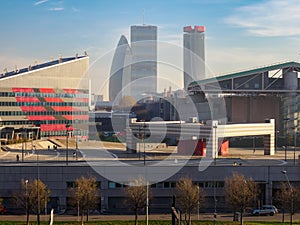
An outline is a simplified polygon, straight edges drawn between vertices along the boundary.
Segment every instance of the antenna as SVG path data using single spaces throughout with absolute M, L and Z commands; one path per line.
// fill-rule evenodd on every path
M 145 25 L 144 21 L 144 17 L 145 11 L 143 8 L 142 15 L 142 25 L 144 26 Z

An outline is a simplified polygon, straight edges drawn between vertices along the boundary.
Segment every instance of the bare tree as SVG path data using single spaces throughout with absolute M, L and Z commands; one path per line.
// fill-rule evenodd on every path
M 35 212 L 37 216 L 38 225 L 40 223 L 40 219 L 41 205 L 45 205 L 49 201 L 50 191 L 51 190 L 48 190 L 46 185 L 40 180 L 36 180 L 30 181 L 22 179 L 21 182 L 21 189 L 13 195 L 16 202 L 16 204 L 23 208 L 26 212 L 26 224 L 29 224 L 29 216 L 31 211 Z
M 143 210 L 146 206 L 147 196 L 147 186 L 146 181 L 142 178 L 137 178 L 139 179 L 132 180 L 129 184 L 124 190 L 126 195 L 125 204 L 128 207 L 135 212 L 135 225 L 139 224 L 138 223 L 138 217 L 139 211 Z
M 200 204 L 200 202 L 202 202 L 204 198 L 204 191 L 198 186 L 194 184 L 190 178 L 182 178 L 177 182 L 176 187 L 176 194 L 177 200 L 179 207 L 184 214 L 185 216 L 185 223 L 187 224 L 191 224 L 191 215 L 195 210 L 195 209 L 199 210 Z
M 231 205 L 235 213 L 235 211 L 239 211 L 241 216 L 241 225 L 243 222 L 243 214 L 246 208 L 246 207 L 254 205 L 257 197 L 258 192 L 257 185 L 252 178 L 248 179 L 247 179 L 242 175 L 237 173 L 233 173 L 233 176 L 229 178 L 225 178 L 225 197 L 227 202 Z
M 284 223 L 284 214 L 285 210 L 289 211 L 291 220 L 292 222 L 292 217 L 295 212 L 299 209 L 300 201 L 300 192 L 299 188 L 296 188 L 291 185 L 291 186 L 286 182 L 281 182 L 280 187 L 280 191 L 278 191 L 275 195 L 275 202 L 277 202 L 279 207 L 281 207 L 283 215 L 282 220 Z
M 93 177 L 86 178 L 83 176 L 75 180 L 75 187 L 71 188 L 70 190 L 72 198 L 71 200 L 71 204 L 76 207 L 77 207 L 78 212 L 81 216 L 81 223 L 84 224 L 83 220 L 84 216 L 84 212 L 86 211 L 87 219 L 88 222 L 89 210 L 97 208 L 99 201 L 100 196 L 99 189 L 99 188 L 95 178 Z

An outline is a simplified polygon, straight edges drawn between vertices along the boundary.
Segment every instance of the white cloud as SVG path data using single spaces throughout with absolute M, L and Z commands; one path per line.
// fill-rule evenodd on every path
M 48 0 L 41 0 L 34 3 L 35 6 L 40 5 L 44 3 L 48 2 Z
M 235 10 L 234 14 L 225 19 L 225 22 L 234 26 L 240 27 L 245 29 L 249 33 L 256 36 L 266 36 L 270 37 L 274 36 L 291 36 L 300 35 L 300 13 L 299 15 L 300 7 L 298 0 L 269 0 L 262 3 L 258 3 L 240 7 Z
M 55 8 L 50 8 L 47 10 L 52 11 L 62 11 L 65 9 L 62 7 L 53 7 Z

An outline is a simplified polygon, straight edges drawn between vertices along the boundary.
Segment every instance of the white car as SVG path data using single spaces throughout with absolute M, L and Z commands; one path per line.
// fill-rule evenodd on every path
M 264 205 L 259 209 L 254 209 L 252 213 L 252 214 L 257 216 L 260 215 L 268 215 L 272 216 L 277 213 L 278 213 L 278 209 L 275 206 L 271 205 Z

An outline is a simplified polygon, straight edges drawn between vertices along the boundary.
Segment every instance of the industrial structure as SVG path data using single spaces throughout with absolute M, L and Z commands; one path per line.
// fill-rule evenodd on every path
M 189 86 L 188 90 L 191 97 L 196 103 L 203 104 L 209 99 L 220 99 L 225 102 L 226 108 L 226 119 L 228 123 L 250 123 L 262 121 L 266 118 L 274 118 L 276 122 L 276 131 L 283 135 L 287 136 L 291 135 L 295 141 L 299 127 L 299 99 L 300 88 L 298 74 L 300 70 L 300 64 L 296 62 L 286 62 L 239 72 L 193 82 Z M 199 119 L 201 120 L 201 114 Z

